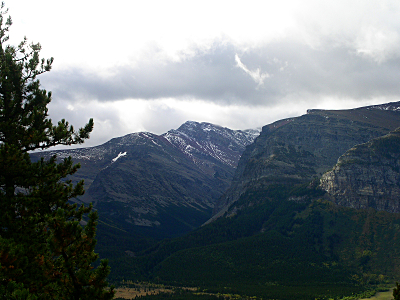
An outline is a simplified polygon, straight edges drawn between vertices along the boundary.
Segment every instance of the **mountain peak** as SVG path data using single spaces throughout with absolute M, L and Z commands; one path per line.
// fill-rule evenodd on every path
M 376 109 L 383 110 L 396 111 L 400 111 L 400 101 L 396 101 L 398 102 L 393 102 L 377 105 L 369 106 L 365 108 L 367 109 Z
M 375 110 L 396 111 L 400 111 L 400 101 L 396 101 L 398 102 L 391 102 L 382 104 L 366 106 L 352 109 L 333 110 L 319 109 L 309 109 L 307 110 L 307 114 L 312 114 L 328 112 L 336 112 L 340 111 L 343 112 L 347 112 L 367 110 Z
M 222 130 L 220 129 L 224 129 L 224 128 L 218 125 L 213 124 L 205 122 L 186 121 L 186 122 L 181 125 L 177 130 L 178 131 L 185 133 L 187 133 L 195 131 L 206 131 L 204 132 L 210 131 L 214 131 L 217 129 Z
M 217 125 L 205 122 L 201 122 L 187 121 L 177 129 L 173 129 L 162 135 L 167 140 L 195 162 L 195 164 L 199 166 L 203 165 L 204 155 L 209 156 L 231 167 L 236 167 L 238 161 L 242 152 L 244 151 L 245 147 L 253 142 L 255 138 L 259 135 L 260 131 L 256 129 L 240 130 L 234 130 Z

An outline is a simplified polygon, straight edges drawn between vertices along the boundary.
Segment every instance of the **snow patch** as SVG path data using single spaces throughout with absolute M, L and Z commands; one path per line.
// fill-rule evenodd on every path
M 126 156 L 127 152 L 122 153 L 121 151 L 117 156 L 117 158 L 116 156 L 113 160 L 112 158 L 112 162 L 113 162 L 117 161 L 120 157 L 125 156 Z

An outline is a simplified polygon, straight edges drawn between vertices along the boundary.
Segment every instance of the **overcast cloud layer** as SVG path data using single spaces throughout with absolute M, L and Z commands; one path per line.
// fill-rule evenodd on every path
M 196 6 L 180 1 L 164 2 L 150 1 L 148 5 L 134 1 L 128 4 L 118 0 L 106 5 L 100 1 L 71 2 L 68 6 L 48 1 L 15 0 L 7 3 L 13 18 L 17 40 L 21 35 L 42 43 L 44 56 L 55 56 L 53 71 L 40 77 L 43 87 L 53 92 L 53 101 L 50 107 L 50 115 L 55 120 L 64 118 L 81 127 L 90 116 L 95 118 L 95 128 L 91 140 L 84 145 L 96 145 L 113 137 L 137 131 L 149 131 L 160 134 L 178 126 L 187 120 L 206 121 L 236 129 L 244 129 L 261 126 L 282 118 L 300 115 L 310 108 L 322 108 L 341 109 L 400 100 L 400 3 L 396 1 L 337 1 L 327 4 L 322 1 L 283 1 L 279 4 L 263 1 L 247 1 L 237 8 L 230 2 L 202 2 Z M 52 16 L 47 20 L 39 20 L 31 17 L 47 10 Z
M 113 68 L 111 74 L 104 75 L 93 73 L 84 69 L 74 68 L 52 72 L 51 77 L 46 77 L 46 84 L 54 86 L 53 91 L 61 99 L 112 101 L 131 99 L 142 99 L 151 100 L 163 98 L 190 99 L 199 99 L 223 105 L 253 105 L 272 106 L 280 102 L 298 99 L 306 100 L 310 97 L 311 104 L 315 104 L 316 98 L 327 97 L 344 97 L 362 100 L 383 97 L 390 99 L 398 97 L 400 93 L 399 77 L 400 69 L 400 57 L 396 56 L 380 61 L 358 54 L 354 49 L 343 46 L 327 45 L 320 49 L 313 49 L 309 46 L 293 42 L 278 42 L 242 52 L 233 46 L 217 44 L 206 52 L 200 53 L 188 59 L 176 62 L 152 61 L 139 62 L 136 66 L 120 66 Z

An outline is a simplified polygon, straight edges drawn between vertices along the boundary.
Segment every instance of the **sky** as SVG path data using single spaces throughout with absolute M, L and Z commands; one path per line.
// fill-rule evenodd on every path
M 55 57 L 52 70 L 39 76 L 42 87 L 54 94 L 49 109 L 49 115 L 54 122 L 64 118 L 77 128 L 83 126 L 90 118 L 94 119 L 95 126 L 90 139 L 82 146 L 93 146 L 101 144 L 112 138 L 135 132 L 144 131 L 161 134 L 178 127 L 187 120 L 212 123 L 233 129 L 257 128 L 280 119 L 302 115 L 309 109 L 346 109 L 400 100 L 400 1 L 348 0 L 323 1 L 319 0 L 241 1 L 195 1 L 75 0 L 65 1 L 43 0 L 7 0 L 5 4 L 13 21 L 10 31 L 10 44 L 16 45 L 26 36 L 30 42 L 41 42 L 41 58 Z

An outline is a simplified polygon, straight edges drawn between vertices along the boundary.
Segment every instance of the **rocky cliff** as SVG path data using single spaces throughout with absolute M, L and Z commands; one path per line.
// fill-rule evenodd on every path
M 330 199 L 339 205 L 360 209 L 371 208 L 393 212 L 400 212 L 400 128 L 386 135 L 372 140 L 366 143 L 353 147 L 340 157 L 337 163 L 332 170 L 325 173 L 322 177 L 321 182 L 321 186 L 327 193 Z
M 261 134 L 246 150 L 242 155 L 231 186 L 221 199 L 217 203 L 214 209 L 214 219 L 224 214 L 242 195 L 251 190 L 265 190 L 268 186 L 280 184 L 293 185 L 309 182 L 315 178 L 319 178 L 336 164 L 338 158 L 349 149 L 358 144 L 365 143 L 374 138 L 384 135 L 400 126 L 400 102 L 371 106 L 348 110 L 309 110 L 307 114 L 299 117 L 282 120 L 263 127 Z

